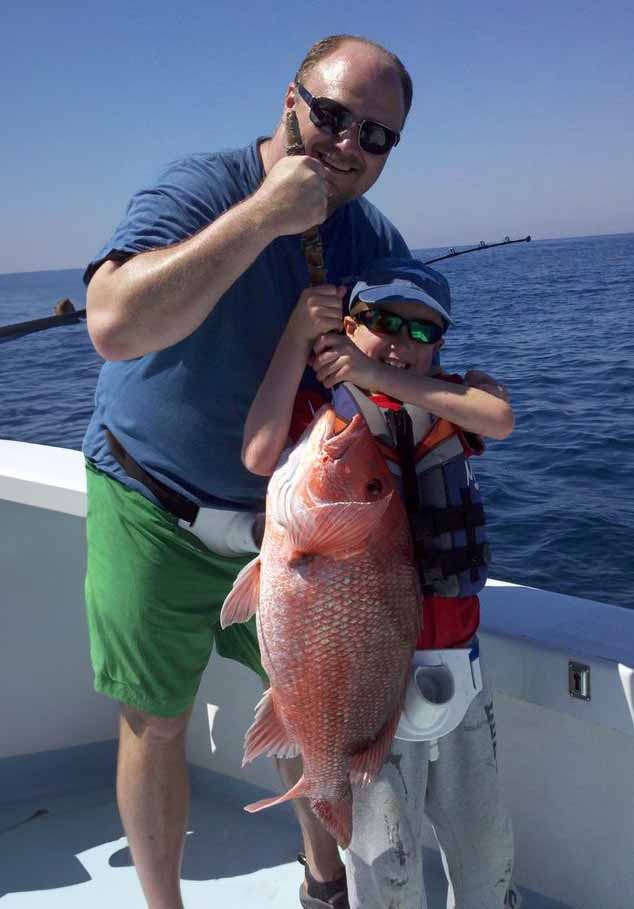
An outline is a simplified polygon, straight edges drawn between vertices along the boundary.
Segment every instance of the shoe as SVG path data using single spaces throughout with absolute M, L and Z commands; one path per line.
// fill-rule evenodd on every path
M 297 857 L 298 861 L 305 867 L 305 879 L 300 888 L 299 896 L 301 905 L 305 909 L 349 909 L 345 868 L 340 877 L 332 881 L 318 882 L 313 878 L 307 865 L 305 855 L 300 853 Z

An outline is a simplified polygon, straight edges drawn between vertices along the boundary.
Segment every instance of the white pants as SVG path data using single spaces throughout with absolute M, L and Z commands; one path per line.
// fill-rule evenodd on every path
M 429 763 L 429 744 L 395 741 L 392 752 L 376 782 L 368 787 L 353 787 L 353 840 L 346 854 L 350 909 L 427 909 L 423 877 L 421 836 L 425 815 L 432 824 L 442 851 L 443 861 L 449 882 L 447 909 L 519 909 L 520 895 L 511 884 L 513 861 L 513 836 L 510 822 L 500 794 L 496 757 L 495 725 L 491 695 L 485 683 L 484 688 L 474 700 L 460 725 L 450 734 L 439 740 L 439 759 Z

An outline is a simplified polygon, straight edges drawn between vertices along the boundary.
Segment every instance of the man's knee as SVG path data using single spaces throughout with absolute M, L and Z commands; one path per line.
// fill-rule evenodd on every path
M 130 731 L 135 738 L 157 746 L 168 745 L 185 735 L 191 714 L 191 708 L 174 717 L 160 717 L 137 709 L 128 705 L 121 705 L 121 720 L 123 728 Z

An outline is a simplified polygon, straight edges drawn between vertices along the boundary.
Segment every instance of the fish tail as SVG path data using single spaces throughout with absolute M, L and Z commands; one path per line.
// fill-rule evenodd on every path
M 342 798 L 336 801 L 329 801 L 324 799 L 311 801 L 311 809 L 320 820 L 325 828 L 336 840 L 339 846 L 344 849 L 349 846 L 352 836 L 352 795 L 350 791 Z
M 309 793 L 309 787 L 305 780 L 303 774 L 296 784 L 285 793 L 279 796 L 273 796 L 245 806 L 244 810 L 250 813 L 254 813 L 269 807 L 280 804 L 291 799 L 298 798 L 305 796 Z

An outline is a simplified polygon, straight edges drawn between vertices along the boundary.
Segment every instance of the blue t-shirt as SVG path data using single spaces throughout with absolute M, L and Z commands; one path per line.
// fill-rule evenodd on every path
M 300 236 L 284 236 L 269 245 L 218 302 L 206 320 L 189 337 L 164 350 L 130 360 L 104 363 L 97 386 L 94 412 L 84 440 L 84 453 L 98 468 L 152 498 L 145 487 L 127 477 L 109 451 L 103 430 L 107 427 L 136 461 L 157 479 L 200 505 L 231 508 L 262 507 L 267 480 L 250 474 L 241 463 L 242 432 L 248 410 L 299 295 L 309 282 Z M 255 192 L 264 178 L 257 140 L 245 148 L 212 154 L 196 154 L 174 161 L 153 185 L 135 194 L 113 236 L 89 265 L 84 276 L 85 283 L 105 259 L 124 260 L 137 253 L 168 246 L 192 236 L 231 207 Z M 337 284 L 359 273 L 373 258 L 410 255 L 400 234 L 374 206 L 361 197 L 336 210 L 321 227 L 328 281 Z

